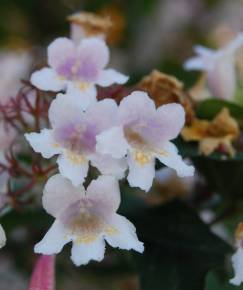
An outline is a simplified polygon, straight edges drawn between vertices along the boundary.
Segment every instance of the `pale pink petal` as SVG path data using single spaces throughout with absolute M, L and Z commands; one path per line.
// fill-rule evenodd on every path
M 83 197 L 84 197 L 85 191 L 83 186 L 74 187 L 70 181 L 59 174 L 57 174 L 51 177 L 50 177 L 46 184 L 44 188 L 42 200 L 43 206 L 46 211 L 53 216 L 56 217 L 66 208 Z
M 208 69 L 208 62 L 204 62 L 206 61 L 201 57 L 200 56 L 198 57 L 193 57 L 189 59 L 183 64 L 183 68 L 186 70 L 195 70 L 204 71 Z
M 90 243 L 77 243 L 73 242 L 73 244 L 71 254 L 71 259 L 76 266 L 84 265 L 88 264 L 91 260 L 99 261 L 103 260 L 105 251 L 105 243 L 102 237 L 99 237 L 94 241 Z
M 232 256 L 232 262 L 235 274 L 234 279 L 233 277 L 230 281 L 231 284 L 238 286 L 243 282 L 243 251 L 242 247 L 240 247 L 236 250 L 238 251 Z
M 96 148 L 97 152 L 98 152 L 102 154 L 109 154 L 113 157 L 118 159 L 124 157 L 126 154 L 129 147 L 129 144 L 128 144 L 124 135 L 123 128 L 121 127 L 114 127 L 112 128 L 107 130 L 98 135 L 97 135 L 96 139 L 97 143 Z
M 103 176 L 99 176 L 96 180 L 93 180 L 90 184 L 87 189 L 87 198 L 92 199 L 99 204 L 100 202 L 100 207 L 106 209 L 106 212 L 111 213 L 111 212 L 115 212 L 118 208 L 120 204 L 120 193 L 119 184 L 116 178 L 109 176 L 101 175 Z
M 123 178 L 125 174 L 125 172 L 127 168 L 127 163 L 125 158 L 120 159 L 116 159 L 107 154 L 103 155 L 104 154 L 95 154 L 93 157 L 92 155 L 91 164 L 98 169 L 102 173 L 100 174 L 108 175 L 112 175 L 119 179 Z
M 134 153 L 130 152 L 129 151 L 127 158 L 129 170 L 129 173 L 127 178 L 130 186 L 133 187 L 138 187 L 146 191 L 147 192 L 151 188 L 155 174 L 155 159 L 152 155 L 151 158 L 152 159 L 145 164 L 141 164 L 137 162 L 134 158 Z
M 210 91 L 213 96 L 224 100 L 230 100 L 234 97 L 236 85 L 236 75 L 234 59 L 232 59 L 232 56 L 225 56 L 224 59 L 220 59 L 217 61 L 215 61 L 214 65 L 211 70 L 208 71 L 208 76 L 207 74 L 208 82 L 208 86 Z
M 197 46 L 194 46 L 194 50 L 198 55 L 206 57 L 213 57 L 215 55 L 216 51 L 212 49 L 199 45 L 195 45 Z
M 129 220 L 122 216 L 117 214 L 114 214 L 111 218 L 109 224 L 114 230 L 109 233 L 108 232 L 105 236 L 106 241 L 113 247 L 116 247 L 121 249 L 130 250 L 132 249 L 140 253 L 143 253 L 144 249 L 144 247 L 143 243 L 139 241 L 137 236 L 136 233 L 136 229 L 132 223 Z
M 52 68 L 57 69 L 61 65 L 67 60 L 70 58 L 75 56 L 76 50 L 74 43 L 69 39 L 64 37 L 61 37 L 56 39 L 48 46 L 47 51 L 48 59 L 48 63 Z
M 243 33 L 239 33 L 237 36 L 224 47 L 220 50 L 227 54 L 231 54 L 232 55 L 237 52 L 237 50 L 243 46 Z
M 0 248 L 4 247 L 6 243 L 6 237 L 5 232 L 2 226 L 0 224 Z
M 97 102 L 91 106 L 88 107 L 86 111 L 85 118 L 85 119 L 88 124 L 92 124 L 92 126 L 95 126 L 98 133 L 115 125 L 118 109 L 117 105 L 115 101 L 111 99 L 104 99 L 104 100 Z
M 95 85 L 89 84 L 87 84 L 87 87 L 78 86 L 78 84 L 72 83 L 70 82 L 68 85 L 67 94 L 65 94 L 72 98 L 76 101 L 77 106 L 83 110 L 85 110 L 90 106 L 96 103 L 97 101 L 96 97 L 97 95 L 97 91 Z
M 59 253 L 63 249 L 64 245 L 71 241 L 71 237 L 69 236 L 68 235 L 67 229 L 65 229 L 63 225 L 57 220 L 52 224 L 52 225 L 44 237 L 40 242 L 35 245 L 34 250 L 35 253 L 39 253 L 47 255 L 50 255 Z
M 72 97 L 69 97 L 69 95 L 63 94 L 58 94 L 57 96 L 52 102 L 49 109 L 49 119 L 51 124 L 54 128 L 62 125 L 74 120 L 78 123 L 82 122 L 83 115 L 83 111 L 80 107 L 79 105 L 79 101 Z
M 103 87 L 107 87 L 112 85 L 113 84 L 123 84 L 127 82 L 129 78 L 129 77 L 125 75 L 120 73 L 113 69 L 107 69 L 100 72 L 99 79 L 97 80 L 97 84 Z
M 40 70 L 35 72 L 31 75 L 31 83 L 40 90 L 57 92 L 62 90 L 65 89 L 67 83 L 65 79 L 60 78 L 54 70 L 50 68 L 44 68 Z
M 144 92 L 140 91 L 134 91 L 128 96 L 122 99 L 120 103 L 118 117 L 121 124 L 126 124 L 130 122 L 131 121 L 136 120 L 140 118 L 142 119 L 146 116 L 152 117 L 154 114 L 155 116 L 156 108 L 153 100 L 149 98 L 148 94 Z
M 34 268 L 31 278 L 29 288 L 27 289 L 32 290 L 55 290 L 55 256 L 51 255 L 43 255 L 39 256 Z
M 89 166 L 88 161 L 88 160 L 83 157 L 77 156 L 78 160 L 74 160 L 76 156 L 72 156 L 72 158 L 69 157 L 67 152 L 64 152 L 66 153 L 60 155 L 57 160 L 59 170 L 62 176 L 63 176 L 67 178 L 71 181 L 74 186 L 77 186 L 83 183 L 87 175 Z M 82 158 L 82 161 L 79 160 Z
M 183 161 L 181 156 L 178 154 L 178 150 L 174 144 L 170 142 L 166 142 L 161 149 L 161 153 L 159 153 L 155 156 L 160 160 L 160 162 L 169 167 L 176 170 L 178 176 L 183 177 L 191 176 L 193 175 L 195 170 L 193 166 L 189 165 L 188 165 Z
M 170 140 L 176 138 L 185 124 L 185 112 L 183 107 L 179 104 L 174 103 L 170 103 L 170 104 L 163 105 L 158 108 L 157 111 L 156 117 L 158 121 L 161 126 L 161 139 L 166 140 Z
M 80 44 L 78 47 L 78 53 L 81 63 L 83 62 L 91 64 L 95 66 L 95 67 L 98 71 L 102 69 L 108 64 L 109 60 L 109 50 L 104 40 L 100 38 L 91 37 L 93 38 L 88 38 L 81 40 Z
M 53 130 L 46 129 L 42 129 L 40 133 L 29 133 L 24 135 L 27 140 L 35 152 L 41 153 L 44 158 L 50 158 L 56 154 L 58 154 L 62 151 L 60 147 L 56 142 L 53 136 Z

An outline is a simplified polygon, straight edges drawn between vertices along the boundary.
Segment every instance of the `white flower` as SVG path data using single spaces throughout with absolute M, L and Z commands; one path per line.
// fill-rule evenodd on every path
M 89 161 L 104 174 L 112 174 L 119 178 L 123 177 L 126 166 L 125 160 L 118 160 L 111 157 L 108 152 L 105 156 L 96 152 L 96 136 L 104 130 L 109 128 L 115 121 L 117 113 L 117 106 L 115 102 L 109 98 L 91 105 L 85 113 L 77 104 L 76 100 L 70 96 L 59 94 L 55 100 L 51 104 L 49 111 L 49 120 L 53 129 L 44 129 L 39 133 L 24 134 L 26 138 L 35 151 L 41 153 L 44 158 L 50 158 L 55 155 L 59 154 L 57 161 L 60 173 L 71 180 L 74 185 L 78 185 L 83 183 L 88 171 L 89 165 Z
M 236 241 L 237 249 L 236 253 L 232 256 L 232 262 L 235 274 L 234 279 L 233 277 L 230 281 L 231 284 L 239 286 L 243 281 L 243 223 L 239 223 L 239 224 L 236 231 Z
M 0 248 L 4 247 L 6 243 L 6 237 L 5 232 L 1 225 L 0 226 Z
M 69 93 L 74 93 L 82 97 L 83 103 L 92 103 L 96 101 L 96 85 L 104 87 L 109 86 L 115 83 L 122 84 L 127 81 L 128 77 L 112 69 L 105 69 L 109 61 L 109 50 L 106 44 L 101 38 L 83 38 L 77 47 L 69 38 L 58 38 L 51 43 L 48 48 L 48 63 L 50 67 L 42 69 L 32 74 L 31 79 L 32 84 L 42 90 L 48 90 L 57 92 L 63 90 L 68 90 Z
M 55 254 L 61 252 L 64 245 L 72 241 L 73 243 L 71 254 L 71 258 L 75 265 L 85 265 L 91 260 L 101 261 L 104 257 L 105 247 L 105 240 L 113 247 L 129 250 L 132 249 L 141 253 L 144 251 L 143 243 L 138 240 L 135 227 L 124 217 L 116 213 L 120 203 L 120 194 L 118 182 L 114 177 L 108 176 L 100 176 L 97 180 L 93 180 L 85 193 L 84 186 L 74 187 L 69 180 L 62 177 L 58 174 L 50 178 L 45 186 L 43 198 L 43 206 L 48 213 L 54 216 L 56 220 L 42 240 L 35 246 L 35 252 L 47 255 Z
M 188 70 L 198 70 L 207 72 L 208 85 L 211 92 L 214 96 L 221 99 L 230 100 L 234 97 L 235 90 L 236 84 L 235 59 L 235 54 L 239 48 L 243 45 L 243 34 L 241 33 L 226 46 L 221 49 L 217 50 L 217 51 L 200 46 L 195 46 L 195 52 L 199 55 L 192 58 L 185 62 L 184 68 Z
M 183 107 L 176 103 L 161 106 L 157 110 L 153 101 L 144 92 L 136 91 L 121 101 L 118 111 L 118 124 L 120 125 L 105 131 L 97 136 L 97 151 L 104 154 L 110 154 L 115 158 L 121 158 L 127 155 L 127 159 L 129 170 L 128 181 L 131 186 L 137 186 L 148 191 L 152 185 L 153 179 L 155 175 L 155 158 L 159 159 L 162 163 L 176 170 L 178 175 L 182 177 L 193 175 L 194 171 L 193 167 L 188 165 L 183 162 L 181 156 L 178 155 L 176 146 L 168 140 L 176 138 L 184 124 L 185 120 L 185 113 Z

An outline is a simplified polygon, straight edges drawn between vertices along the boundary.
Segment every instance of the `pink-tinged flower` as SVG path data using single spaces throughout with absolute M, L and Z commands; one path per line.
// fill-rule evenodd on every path
M 235 55 L 238 49 L 243 46 L 243 34 L 241 33 L 226 46 L 216 51 L 211 49 L 206 48 L 202 46 L 195 46 L 195 52 L 199 55 L 186 61 L 183 67 L 188 70 L 196 70 L 208 72 L 207 73 L 208 86 L 213 96 L 222 99 L 229 100 L 233 99 L 235 91 L 236 83 L 235 59 Z
M 74 185 L 78 185 L 83 183 L 88 171 L 89 165 L 89 161 L 104 174 L 110 174 L 114 175 L 118 178 L 122 178 L 126 169 L 126 164 L 125 160 L 119 160 L 112 158 L 109 154 L 103 155 L 96 152 L 96 136 L 111 126 L 115 121 L 117 113 L 117 106 L 114 100 L 108 99 L 98 102 L 92 105 L 84 112 L 77 104 L 76 100 L 70 96 L 59 94 L 52 103 L 49 110 L 49 120 L 53 129 L 44 129 L 39 133 L 24 134 L 26 138 L 35 151 L 41 153 L 44 158 L 49 158 L 57 154 L 59 155 L 57 161 L 60 173 L 71 180 Z
M 142 253 L 144 249 L 143 243 L 138 240 L 134 225 L 124 217 L 116 213 L 120 203 L 120 196 L 119 185 L 116 179 L 111 176 L 101 176 L 97 179 L 92 181 L 85 192 L 84 186 L 74 187 L 70 181 L 58 174 L 50 178 L 45 187 L 43 197 L 43 205 L 46 211 L 55 217 L 55 221 L 45 236 L 35 247 L 35 252 L 49 255 L 61 252 L 64 245 L 72 241 L 73 244 L 71 254 L 71 258 L 75 265 L 79 266 L 87 264 L 91 260 L 101 261 L 104 257 L 105 247 L 105 241 L 113 247 L 117 247 L 121 249 L 134 250 Z
M 31 278 L 30 284 L 28 289 L 31 290 L 55 290 L 55 257 L 50 255 L 41 255 L 38 259 L 33 271 Z
M 121 101 L 118 111 L 118 123 L 119 125 L 103 132 L 97 136 L 97 151 L 103 154 L 110 154 L 115 158 L 122 158 L 126 155 L 129 168 L 128 181 L 131 186 L 136 186 L 148 191 L 152 185 L 153 179 L 155 175 L 155 158 L 159 159 L 163 164 L 176 170 L 178 175 L 182 177 L 187 176 L 191 176 L 194 172 L 194 168 L 185 164 L 180 156 L 175 145 L 169 141 L 177 137 L 185 122 L 185 113 L 182 106 L 174 103 L 161 106 L 157 110 L 154 103 L 145 92 L 136 91 Z
M 6 237 L 5 232 L 2 226 L 0 224 L 0 248 L 4 247 L 6 243 Z
M 33 73 L 31 77 L 31 83 L 41 90 L 48 90 L 57 92 L 63 90 L 68 90 L 68 92 L 81 96 L 85 103 L 93 103 L 96 99 L 96 85 L 106 87 L 115 83 L 122 84 L 127 81 L 128 77 L 112 69 L 105 69 L 109 61 L 109 50 L 103 39 L 93 37 L 84 39 L 76 46 L 69 38 L 58 38 L 51 43 L 48 48 L 48 64 L 50 67 L 41 69 L 41 70 Z

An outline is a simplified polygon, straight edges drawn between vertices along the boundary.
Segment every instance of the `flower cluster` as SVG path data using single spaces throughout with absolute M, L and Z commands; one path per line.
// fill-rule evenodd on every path
M 138 240 L 135 227 L 124 217 L 117 213 L 121 200 L 118 180 L 127 177 L 128 182 L 131 187 L 138 187 L 146 191 L 150 190 L 155 174 L 155 160 L 157 159 L 165 165 L 176 170 L 177 174 L 182 177 L 194 175 L 194 168 L 183 161 L 176 147 L 171 141 L 178 136 L 185 123 L 185 112 L 182 105 L 175 103 L 166 104 L 156 108 L 154 101 L 144 91 L 135 91 L 122 99 L 119 105 L 113 99 L 107 98 L 97 101 L 97 86 L 106 87 L 115 83 L 123 84 L 127 81 L 128 77 L 112 69 L 105 69 L 109 60 L 109 50 L 104 40 L 97 37 L 84 38 L 77 44 L 69 38 L 58 38 L 48 46 L 48 67 L 33 73 L 31 77 L 32 84 L 41 90 L 57 92 L 55 99 L 51 102 L 48 113 L 50 128 L 45 128 L 40 131 L 24 134 L 27 140 L 34 150 L 39 153 L 45 158 L 50 158 L 56 155 L 59 173 L 49 178 L 45 186 L 43 197 L 43 206 L 48 213 L 55 217 L 55 221 L 45 236 L 35 247 L 35 252 L 49 255 L 60 252 L 66 243 L 73 242 L 71 258 L 76 265 L 86 264 L 91 260 L 103 260 L 105 248 L 105 241 L 111 246 L 128 250 L 132 249 L 141 253 L 144 249 L 143 243 Z M 86 190 L 83 185 L 89 172 L 90 165 L 98 169 L 101 175 L 90 183 Z

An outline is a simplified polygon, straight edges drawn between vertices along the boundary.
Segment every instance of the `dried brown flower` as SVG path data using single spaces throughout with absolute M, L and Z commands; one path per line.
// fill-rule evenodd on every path
M 174 77 L 163 73 L 157 70 L 153 70 L 149 75 L 144 77 L 137 85 L 137 88 L 141 90 L 146 91 L 149 95 L 155 102 L 156 106 L 158 107 L 162 105 L 174 102 L 179 103 L 184 107 L 186 114 L 186 123 L 189 125 L 194 117 L 194 113 L 191 101 L 189 95 L 185 94 L 183 83 L 178 80 Z
M 239 126 L 236 120 L 230 116 L 229 110 L 227 108 L 223 108 L 215 117 L 212 121 L 195 119 L 193 120 L 191 125 L 184 127 L 181 133 L 182 136 L 185 141 L 194 141 L 199 142 L 199 151 L 206 156 L 209 155 L 221 147 L 226 154 L 227 152 L 230 156 L 234 156 L 235 151 L 231 143 L 238 138 L 240 134 Z

